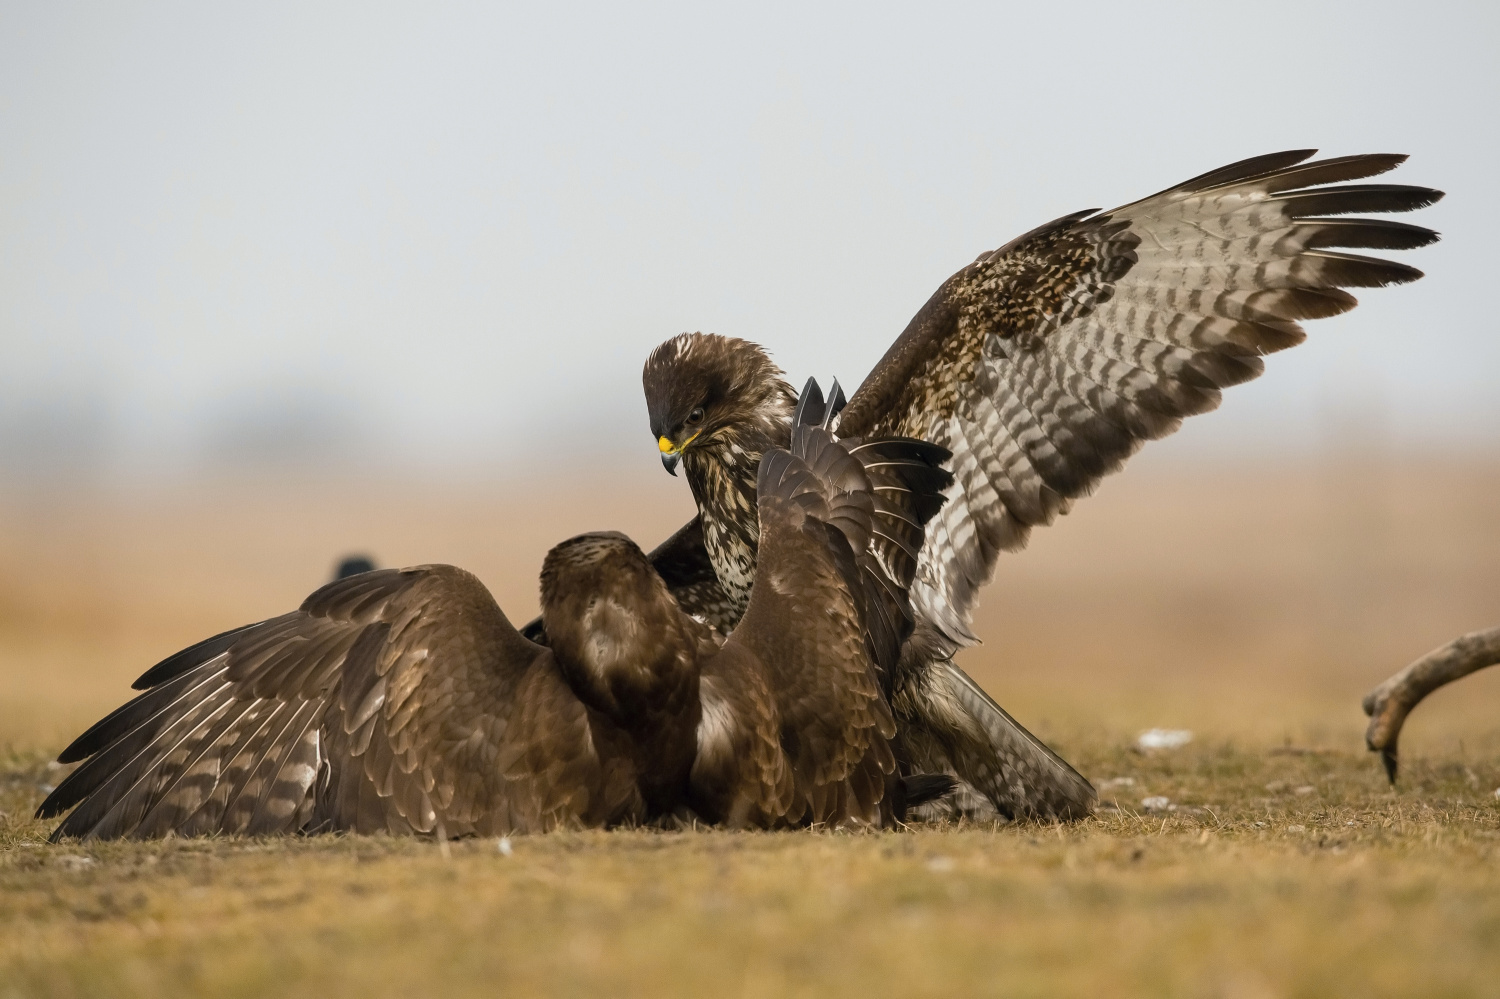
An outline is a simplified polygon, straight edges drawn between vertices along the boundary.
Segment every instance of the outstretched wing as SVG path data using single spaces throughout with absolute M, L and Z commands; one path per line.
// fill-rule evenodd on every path
M 704 666 L 705 732 L 731 729 L 713 717 L 746 701 L 744 722 L 760 736 L 742 739 L 748 749 L 778 745 L 791 771 L 790 799 L 784 784 L 774 784 L 762 808 L 777 800 L 787 822 L 879 822 L 887 778 L 896 767 L 889 743 L 896 730 L 880 681 L 912 624 L 905 593 L 914 569 L 885 551 L 889 546 L 914 552 L 920 545 L 923 523 L 937 508 L 948 477 L 934 466 L 945 456 L 926 442 L 904 441 L 862 442 L 840 442 L 824 427 L 803 423 L 800 409 L 788 451 L 773 449 L 762 459 L 757 483 L 760 536 L 756 576 L 748 608 L 720 654 Z M 879 615 L 890 640 L 875 639 L 868 623 Z M 866 445 L 871 471 L 852 451 Z M 715 746 L 703 745 L 706 760 L 715 757 Z M 774 767 L 757 764 L 761 772 L 774 773 Z
M 311 595 L 299 611 L 217 636 L 163 661 L 136 681 L 145 692 L 98 723 L 62 752 L 61 762 L 85 761 L 42 803 L 37 816 L 50 818 L 77 804 L 53 838 L 285 832 L 318 828 L 457 834 L 536 829 L 567 821 L 590 821 L 627 805 L 634 782 L 599 761 L 586 711 L 563 682 L 547 652 L 519 636 L 478 579 L 451 566 L 368 572 L 329 584 Z
M 1176 429 L 1184 417 L 1216 408 L 1222 389 L 1260 375 L 1263 355 L 1294 345 L 1305 337 L 1297 321 L 1334 315 L 1356 305 L 1345 289 L 1414 281 L 1421 273 L 1407 265 L 1336 251 L 1340 248 L 1407 249 L 1433 242 L 1435 232 L 1387 220 L 1334 218 L 1353 212 L 1403 212 L 1433 203 L 1441 193 L 1411 186 L 1342 184 L 1386 172 L 1406 159 L 1398 155 L 1365 155 L 1305 163 L 1312 150 L 1261 156 L 1222 168 L 1114 212 L 1067 215 L 979 258 L 942 284 L 851 399 L 837 427 L 842 435 L 899 434 L 931 440 L 953 451 L 956 480 L 944 509 L 930 526 L 912 596 L 922 618 L 938 630 L 947 655 L 973 641 L 969 626 L 978 589 L 991 578 L 999 552 L 1023 546 L 1031 528 L 1052 521 L 1143 445 Z

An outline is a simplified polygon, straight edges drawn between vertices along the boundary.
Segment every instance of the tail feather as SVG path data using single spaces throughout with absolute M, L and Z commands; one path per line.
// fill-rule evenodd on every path
M 919 773 L 901 778 L 905 801 L 907 807 L 916 807 L 936 801 L 953 792 L 959 785 L 958 779 L 952 775 Z
M 1070 765 L 1017 722 L 955 664 L 948 660 L 932 664 L 921 696 L 897 696 L 895 705 L 899 724 L 908 729 L 914 723 L 933 737 L 931 752 L 941 753 L 947 760 L 919 758 L 911 762 L 920 769 L 948 769 L 985 796 L 1004 817 L 1014 819 L 1075 820 L 1090 815 L 1098 797 L 1092 785 Z
M 1090 783 L 1070 765 L 1017 722 L 968 676 L 949 660 L 940 667 L 956 692 L 959 701 L 989 737 L 989 754 L 981 754 L 978 771 L 989 778 L 973 781 L 999 804 L 1003 801 L 1014 802 L 1014 814 L 1020 817 L 1053 818 L 1067 820 L 1083 818 L 1092 813 L 1097 802 L 1097 793 Z M 982 755 L 993 755 L 994 766 L 987 766 Z

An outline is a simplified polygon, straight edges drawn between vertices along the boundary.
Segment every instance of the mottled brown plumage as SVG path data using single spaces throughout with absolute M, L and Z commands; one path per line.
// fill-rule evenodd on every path
M 772 447 L 787 447 L 796 394 L 764 352 L 743 340 L 681 336 L 658 346 L 646 368 L 645 378 L 651 426 L 655 437 L 675 442 L 698 507 L 716 512 L 700 519 L 703 542 L 727 601 L 714 625 L 726 629 L 733 626 L 747 606 L 753 577 L 758 536 L 756 482 L 761 456 Z M 663 457 L 671 471 L 677 456 L 669 453 Z M 681 450 L 684 441 L 692 441 L 692 446 Z
M 1421 275 L 1411 267 L 1330 248 L 1413 249 L 1437 238 L 1430 230 L 1385 220 L 1333 218 L 1357 211 L 1408 211 L 1434 202 L 1440 192 L 1396 185 L 1336 185 L 1386 172 L 1405 157 L 1374 154 L 1311 162 L 1307 150 L 1246 159 L 1109 213 L 1080 212 L 1061 218 L 982 256 L 943 283 L 849 401 L 836 426 L 842 436 L 901 435 L 933 441 L 952 451 L 955 480 L 942 513 L 929 525 L 912 591 L 917 623 L 888 689 L 909 766 L 955 771 L 1005 814 L 1073 817 L 1089 811 L 1095 798 L 1089 784 L 1008 716 L 951 661 L 956 651 L 976 641 L 970 629 L 978 589 L 992 577 L 1000 552 L 1022 547 L 1032 527 L 1050 523 L 1148 440 L 1171 433 L 1184 417 L 1216 407 L 1222 388 L 1253 378 L 1263 369 L 1260 356 L 1301 342 L 1298 320 L 1342 313 L 1356 302 L 1343 288 L 1403 283 Z M 753 508 L 737 468 L 757 459 L 743 440 L 784 441 L 771 401 L 790 391 L 758 346 L 694 333 L 665 342 L 648 359 L 644 378 L 652 433 L 680 454 L 698 503 L 704 549 L 695 555 L 692 525 L 652 555 L 693 575 L 693 590 L 678 594 L 684 607 L 723 622 L 723 609 L 744 607 L 740 597 L 755 572 Z M 701 578 L 706 560 L 724 586 L 715 594 Z
M 591 534 L 568 540 L 548 552 L 540 580 L 548 647 L 520 636 L 476 577 L 449 565 L 363 572 L 324 586 L 292 613 L 217 636 L 161 662 L 135 684 L 146 692 L 98 723 L 63 752 L 62 762 L 84 761 L 42 804 L 41 818 L 75 807 L 53 835 L 101 838 L 332 830 L 460 835 L 544 831 L 559 826 L 633 824 L 680 813 L 736 825 L 879 823 L 898 819 L 910 788 L 893 786 L 892 719 L 878 680 L 912 625 L 906 595 L 915 567 L 861 561 L 879 509 L 898 517 L 888 533 L 913 548 L 952 477 L 933 468 L 947 453 L 923 442 L 872 441 L 885 457 L 874 477 L 827 430 L 811 425 L 760 465 L 761 575 L 743 619 L 726 639 L 683 612 L 646 555 L 622 534 Z M 869 640 L 877 617 L 897 632 L 889 642 Z

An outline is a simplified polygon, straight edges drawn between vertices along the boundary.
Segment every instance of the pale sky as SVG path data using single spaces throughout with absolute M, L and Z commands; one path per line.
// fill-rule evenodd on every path
M 625 447 L 654 462 L 639 371 L 652 345 L 684 329 L 713 331 L 762 341 L 798 384 L 810 374 L 855 385 L 941 281 L 977 254 L 1066 211 L 1121 204 L 1246 155 L 1313 145 L 1330 155 L 1399 150 L 1413 159 L 1390 179 L 1446 189 L 1446 201 L 1407 219 L 1442 230 L 1442 244 L 1399 256 L 1429 273 L 1415 286 L 1366 292 L 1352 315 L 1310 324 L 1311 338 L 1166 446 L 1182 453 L 1306 451 L 1342 419 L 1371 420 L 1404 449 L 1500 446 L 1500 338 L 1488 299 L 1500 270 L 1495 176 L 1500 158 L 1500 6 L 1482 3 L 1025 4 L 682 7 L 319 4 L 0 4 L 0 459 L 15 471 L 78 453 L 121 474 L 180 474 L 214 459 L 296 447 L 361 463 L 436 464 L 498 473 Z

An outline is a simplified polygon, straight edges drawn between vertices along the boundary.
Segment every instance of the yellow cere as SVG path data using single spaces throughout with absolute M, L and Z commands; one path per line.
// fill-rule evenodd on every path
M 699 430 L 682 442 L 680 446 L 675 445 L 665 436 L 660 437 L 658 441 L 659 450 L 663 453 L 671 455 L 680 453 L 688 447 L 703 431 Z

